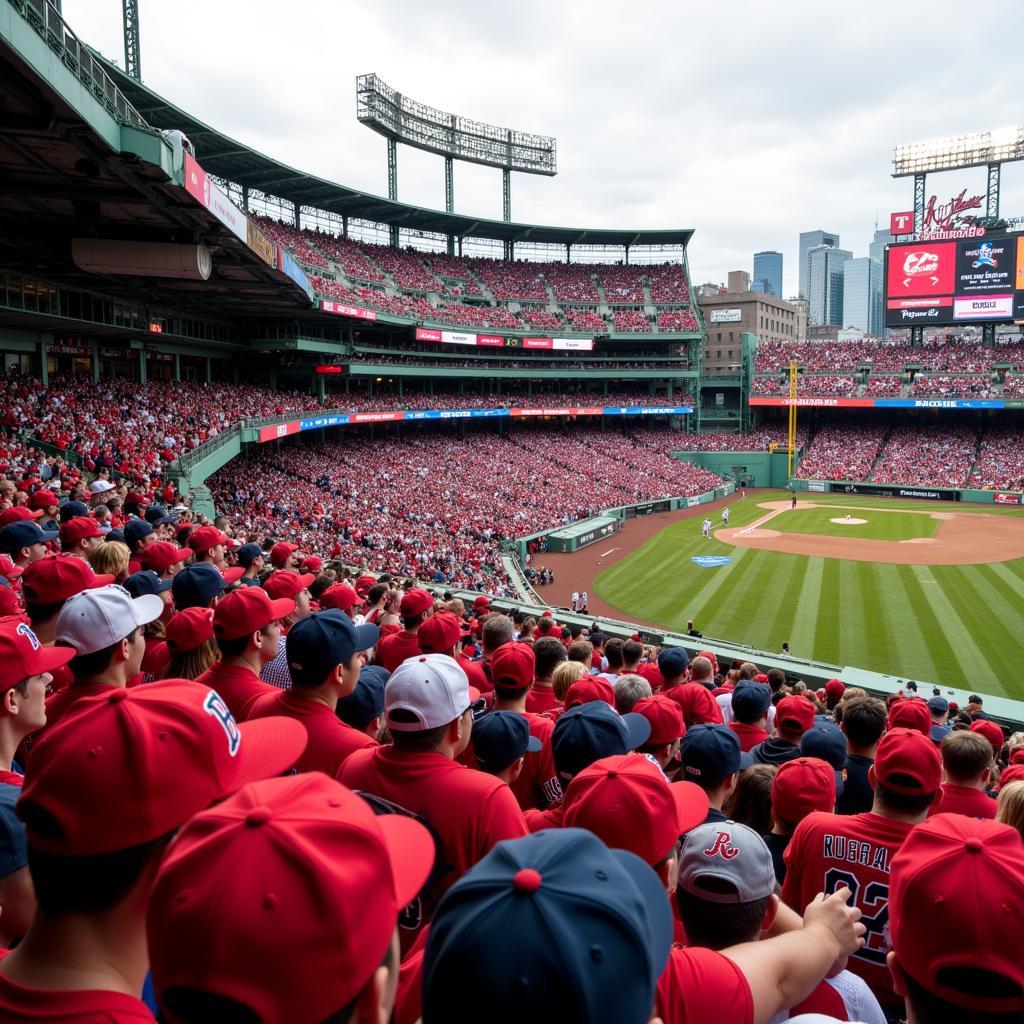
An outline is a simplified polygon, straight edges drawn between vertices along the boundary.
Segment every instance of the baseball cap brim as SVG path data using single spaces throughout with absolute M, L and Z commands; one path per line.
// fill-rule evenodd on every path
M 398 815 L 381 815 L 375 819 L 382 833 L 389 857 L 398 907 L 405 907 L 419 895 L 433 868 L 435 857 L 435 846 L 433 838 L 424 826 L 414 819 Z
M 628 735 L 627 742 L 629 750 L 634 750 L 648 741 L 651 733 L 651 724 L 642 714 L 631 712 L 621 716 L 623 722 L 626 726 Z
M 741 751 L 740 756 L 740 760 L 739 771 L 742 771 L 752 766 L 754 762 L 752 754 L 748 752 Z
M 221 572 L 222 577 L 226 585 L 230 585 L 238 581 L 245 574 L 245 569 L 241 567 L 232 567 L 226 569 Z
M 164 611 L 165 605 L 162 599 L 155 594 L 146 594 L 132 599 L 132 608 L 136 627 L 143 626 L 153 622 L 160 618 Z
M 167 591 L 171 589 L 173 585 L 173 579 L 161 579 L 156 585 L 156 589 L 155 593 L 159 594 Z
M 239 750 L 240 758 L 238 768 L 237 789 L 248 783 L 278 776 L 289 770 L 302 754 L 308 744 L 308 734 L 303 724 L 296 719 L 278 716 L 236 723 L 242 738 Z
M 669 787 L 677 809 L 677 827 L 680 835 L 690 831 L 705 821 L 710 804 L 706 792 L 694 783 L 682 781 L 671 783 Z
M 291 614 L 296 609 L 296 602 L 290 598 L 281 598 L 270 600 L 272 614 L 270 621 L 277 621 Z
M 47 542 L 59 540 L 59 530 L 42 530 L 41 528 L 41 535 L 38 542 Z
M 73 647 L 41 647 L 35 652 L 36 656 L 33 667 L 35 671 L 31 674 L 37 675 L 43 673 L 48 673 L 67 664 L 77 653 Z
M 92 579 L 85 589 L 94 589 L 112 584 L 117 580 L 115 574 L 96 574 L 93 580 Z
M 356 652 L 364 651 L 374 646 L 377 642 L 380 636 L 380 628 L 374 624 L 362 624 L 355 627 L 355 646 Z

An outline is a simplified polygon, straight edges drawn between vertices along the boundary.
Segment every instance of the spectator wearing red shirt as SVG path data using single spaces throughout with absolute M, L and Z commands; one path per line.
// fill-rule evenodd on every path
M 430 616 L 422 623 L 417 632 L 417 637 L 420 650 L 424 653 L 432 653 L 443 654 L 454 658 L 466 674 L 470 686 L 482 692 L 488 691 L 492 688 L 479 663 L 473 662 L 461 654 L 459 647 L 462 632 L 461 623 L 457 616 L 448 611 L 442 611 Z
M 668 772 L 670 768 L 678 759 L 681 740 L 687 730 L 680 706 L 666 695 L 655 694 L 638 700 L 631 710 L 635 713 L 641 715 L 650 723 L 651 730 L 649 738 L 638 750 L 655 760 L 664 772 Z
M 807 698 L 798 694 L 785 697 L 776 705 L 776 736 L 769 738 L 750 750 L 755 763 L 762 763 L 779 765 L 800 756 L 800 743 L 802 735 L 814 725 L 815 705 Z
M 92 552 L 103 543 L 105 534 L 96 520 L 88 516 L 82 516 L 73 518 L 60 526 L 61 553 L 77 556 L 81 559 L 88 560 Z
M 535 659 L 535 678 L 534 683 L 527 696 L 526 711 L 539 714 L 549 712 L 561 707 L 561 701 L 555 696 L 551 681 L 551 675 L 559 664 L 567 660 L 568 656 L 564 644 L 552 638 L 539 638 L 532 646 Z
M 95 574 L 89 562 L 55 554 L 46 556 L 27 567 L 21 575 L 22 587 L 26 611 L 36 637 L 44 644 L 52 644 L 56 638 L 58 616 L 66 601 L 82 591 L 106 586 L 114 582 L 113 574 Z
M 202 526 L 193 530 L 188 538 L 188 546 L 193 551 L 197 563 L 208 562 L 219 568 L 224 561 L 225 551 L 229 538 L 219 530 L 211 526 Z
M 731 693 L 732 720 L 728 727 L 736 734 L 740 741 L 741 751 L 748 752 L 771 737 L 767 730 L 768 711 L 771 706 L 771 691 L 767 685 L 748 680 L 739 680 Z
M 377 745 L 370 737 L 342 721 L 336 714 L 338 701 L 353 692 L 359 680 L 361 664 L 360 654 L 374 645 L 379 637 L 378 627 L 371 625 L 356 626 L 339 610 L 329 610 L 309 615 L 294 624 L 286 639 L 286 653 L 292 681 L 291 688 L 257 697 L 248 709 L 247 720 L 276 716 L 294 718 L 305 726 L 309 739 L 305 750 L 294 766 L 298 772 L 320 771 L 333 778 L 352 751 Z
M 375 653 L 375 663 L 393 673 L 406 659 L 421 654 L 417 632 L 430 614 L 433 607 L 433 598 L 428 592 L 420 588 L 411 588 L 402 597 L 400 611 L 403 627 L 401 631 L 384 637 L 378 644 Z
M 237 720 L 244 720 L 248 705 L 259 695 L 277 693 L 276 689 L 261 681 L 258 675 L 262 667 L 277 656 L 280 633 L 280 620 L 294 611 L 295 603 L 290 597 L 272 601 L 263 588 L 243 587 L 229 594 L 216 605 L 213 622 L 214 634 L 222 659 L 199 677 L 196 681 L 217 691 Z
M 943 739 L 940 749 L 943 771 L 942 800 L 929 809 L 929 816 L 939 813 L 955 813 L 974 818 L 995 819 L 997 802 L 985 792 L 994 764 L 991 744 L 984 736 L 972 731 L 953 731 Z
M 295 568 L 295 556 L 299 549 L 298 545 L 290 542 L 280 541 L 271 548 L 269 555 L 271 563 L 275 570 L 290 570 Z
M 830 764 L 816 757 L 800 757 L 785 763 L 777 769 L 771 784 L 771 832 L 762 838 L 771 852 L 776 880 L 780 885 L 784 882 L 787 872 L 784 855 L 796 826 L 813 811 L 834 812 L 836 804 L 836 773 Z

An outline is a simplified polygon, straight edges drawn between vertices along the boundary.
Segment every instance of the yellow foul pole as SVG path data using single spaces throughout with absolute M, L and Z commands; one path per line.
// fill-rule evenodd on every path
M 790 361 L 789 372 L 788 445 L 788 479 L 791 480 L 793 476 L 793 463 L 795 448 L 797 417 L 797 407 L 796 403 L 798 372 L 796 359 Z

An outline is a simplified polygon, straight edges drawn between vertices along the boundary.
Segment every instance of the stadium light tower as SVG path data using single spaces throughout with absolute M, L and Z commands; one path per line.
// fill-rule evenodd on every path
M 138 0 L 123 0 L 123 21 L 125 64 L 125 70 L 128 75 L 141 82 L 141 61 Z
M 446 212 L 454 212 L 453 161 L 458 160 L 499 168 L 503 171 L 503 220 L 511 221 L 511 171 L 552 176 L 556 174 L 556 142 L 554 138 L 497 127 L 445 112 L 413 100 L 390 87 L 375 74 L 356 76 L 357 120 L 386 137 L 388 145 L 388 196 L 397 201 L 397 146 L 400 142 L 444 157 Z M 398 244 L 398 226 L 391 228 L 393 246 Z M 449 237 L 449 252 L 454 241 Z

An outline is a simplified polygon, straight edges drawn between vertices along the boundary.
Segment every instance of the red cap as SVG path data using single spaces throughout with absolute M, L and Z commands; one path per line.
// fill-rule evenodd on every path
M 126 850 L 169 834 L 196 814 L 248 782 L 280 774 L 293 765 L 306 746 L 306 732 L 300 721 L 279 717 L 238 724 L 217 692 L 190 680 L 167 680 L 129 689 L 115 687 L 108 693 L 83 698 L 33 746 L 31 771 L 18 806 L 33 847 L 56 855 L 87 856 Z
M 1005 739 L 1002 729 L 994 722 L 988 720 L 981 719 L 973 721 L 969 731 L 982 735 L 990 744 L 993 748 L 995 754 L 998 755 L 1001 750 L 1004 743 Z
M 166 625 L 165 630 L 167 646 L 174 652 L 183 652 L 196 649 L 213 636 L 213 608 L 191 607 L 175 614 Z
M 530 645 L 510 640 L 497 648 L 491 656 L 491 680 L 496 685 L 500 684 L 505 685 L 511 684 L 509 688 L 524 689 L 533 683 L 535 676 L 536 657 Z
M 319 573 L 323 566 L 323 561 L 321 557 L 314 555 L 310 555 L 303 559 L 301 563 L 302 572 Z
M 994 1014 L 1019 1014 L 1024 1008 L 1024 959 L 1020 954 L 1021 923 L 1024 919 L 1024 861 L 1019 833 L 1010 826 L 992 821 L 940 813 L 913 828 L 891 861 L 889 911 L 893 950 L 902 969 L 928 992 L 963 1009 Z M 1007 984 L 978 986 L 968 994 L 950 984 L 980 969 L 1006 979 Z
M 400 605 L 400 615 L 409 617 L 417 615 L 430 610 L 433 606 L 433 597 L 426 591 L 420 588 L 412 588 L 403 595 Z
M 915 729 L 927 736 L 931 734 L 931 714 L 926 702 L 913 698 L 897 701 L 889 708 L 887 729 L 898 727 Z
M 698 683 L 685 683 L 662 691 L 662 694 L 678 704 L 682 711 L 685 724 L 689 728 L 697 724 L 723 724 L 723 718 L 721 709 L 712 695 L 704 686 Z
M 40 518 L 44 515 L 44 509 L 39 509 L 34 511 L 25 506 L 13 506 L 0 512 L 0 528 L 14 522 L 25 520 L 36 520 Z
M 808 699 L 800 695 L 791 695 L 781 699 L 776 708 L 776 722 L 779 727 L 795 732 L 805 732 L 814 726 L 815 707 Z
M 290 571 L 277 571 L 270 576 L 263 585 L 265 589 L 272 599 L 289 598 L 294 599 L 300 593 L 308 588 L 315 578 L 314 574 L 301 574 Z
M 1024 782 L 1024 761 L 1020 761 L 1011 764 L 1003 771 L 1000 777 L 998 787 L 1000 790 L 1005 786 L 1015 782 Z
M 60 536 L 62 541 L 67 544 L 73 544 L 83 539 L 106 536 L 95 519 L 87 516 L 76 516 L 60 526 Z
M 716 655 L 709 651 L 702 651 L 696 656 L 707 658 L 712 664 L 716 673 L 719 668 Z
M 237 639 L 263 629 L 271 623 L 279 620 L 294 612 L 296 602 L 290 598 L 273 599 L 260 587 L 243 587 L 226 595 L 217 605 L 214 613 L 213 626 L 215 636 L 220 639 Z
M 662 693 L 639 699 L 632 710 L 647 719 L 651 727 L 651 734 L 647 742 L 648 745 L 662 746 L 672 743 L 685 735 L 686 727 L 681 706 Z
M 782 764 L 772 781 L 771 802 L 777 820 L 795 825 L 814 811 L 834 812 L 837 797 L 836 776 L 835 768 L 823 760 L 810 757 L 798 757 Z
M 94 572 L 90 564 L 82 558 L 71 555 L 48 554 L 27 566 L 23 572 L 22 583 L 26 600 L 37 605 L 57 604 L 85 590 L 106 586 L 114 582 L 115 576 L 108 574 L 99 575 Z
M 371 575 L 365 574 L 356 579 L 355 588 L 358 592 L 363 593 L 367 591 L 377 583 L 377 579 Z
M 457 643 L 461 633 L 461 623 L 458 617 L 449 611 L 443 611 L 430 616 L 420 627 L 416 634 L 421 651 L 428 653 L 449 654 Z
M 840 679 L 831 679 L 826 683 L 825 690 L 826 697 L 831 699 L 838 700 L 842 697 L 845 692 L 845 685 Z
M 474 612 L 478 614 L 488 609 L 491 601 L 484 595 L 481 595 L 476 597 L 473 603 Z
M 324 1021 L 357 997 L 382 961 L 393 937 L 400 910 L 418 897 L 434 863 L 434 842 L 424 825 L 404 815 L 376 815 L 360 797 L 320 772 L 259 781 L 191 820 L 179 834 L 160 867 L 148 906 L 148 947 L 162 1020 L 180 1022 L 166 1007 L 166 993 L 173 988 L 193 988 L 241 1003 L 260 1021 Z M 282 950 L 302 950 L 282 971 Z
M 1020 764 L 1024 765 L 1024 744 L 1016 747 L 1010 752 L 1009 759 L 1009 763 L 1012 765 Z
M 344 583 L 332 585 L 323 592 L 320 599 L 320 605 L 322 609 L 338 609 L 346 611 L 353 607 L 362 606 L 364 602 L 352 587 Z
M 691 782 L 668 783 L 662 771 L 648 758 L 628 754 L 604 758 L 595 762 L 575 776 L 568 786 L 562 806 L 563 827 L 583 828 L 595 833 L 609 848 L 629 850 L 653 867 L 672 852 L 681 835 L 705 821 L 709 805 L 707 793 Z
M 221 544 L 226 544 L 228 540 L 227 536 L 217 529 L 210 526 L 202 526 L 193 530 L 190 534 L 187 542 L 189 546 L 198 556 Z
M 173 565 L 184 561 L 191 556 L 193 552 L 190 548 L 179 548 L 176 544 L 165 541 L 157 541 L 144 548 L 139 554 L 139 559 L 147 568 L 160 574 L 164 573 Z
M 30 509 L 39 510 L 44 510 L 51 507 L 56 507 L 60 504 L 54 491 L 48 488 L 44 488 L 34 492 L 29 498 L 27 504 Z
M 220 570 L 221 575 L 224 580 L 226 585 L 230 585 L 235 583 L 242 578 L 245 572 L 244 568 L 240 566 L 235 566 Z
M 564 710 L 569 710 L 574 707 L 595 701 L 604 701 L 614 708 L 614 689 L 608 681 L 594 676 L 583 676 L 569 686 L 564 701 Z
M 940 790 L 942 769 L 940 755 L 937 748 L 928 736 L 914 729 L 898 727 L 884 734 L 877 747 L 874 764 L 869 771 L 877 781 L 895 792 L 907 795 L 924 795 Z
M 76 655 L 74 649 L 67 647 L 43 647 L 35 634 L 19 615 L 0 618 L 0 692 L 5 692 L 31 676 L 49 673 L 66 664 Z
M 298 546 L 289 542 L 282 541 L 277 543 L 270 549 L 269 556 L 272 565 L 278 568 L 283 567 L 289 556 L 299 550 Z
M 15 565 L 8 554 L 0 554 L 0 575 L 11 581 L 23 576 L 23 571 L 21 567 Z

